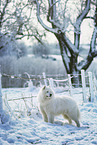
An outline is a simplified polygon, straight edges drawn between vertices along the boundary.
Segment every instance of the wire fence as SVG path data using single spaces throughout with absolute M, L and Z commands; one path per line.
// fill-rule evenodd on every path
M 17 82 L 21 80 L 23 81 L 23 85 L 21 86 L 22 88 L 25 87 L 29 87 L 29 88 L 34 86 L 38 87 L 37 86 L 47 85 L 46 86 L 50 85 L 52 88 L 57 87 L 64 87 L 64 90 L 69 90 L 71 96 L 72 94 L 72 90 L 73 86 L 82 87 L 84 99 L 85 101 L 86 93 L 85 94 L 86 87 L 89 87 L 91 99 L 91 101 L 93 97 L 94 99 L 94 91 L 96 90 L 97 86 L 97 81 L 94 75 L 90 72 L 89 71 L 87 75 L 83 69 L 81 72 L 81 74 L 75 75 L 68 74 L 67 77 L 63 75 L 57 74 L 59 75 L 46 75 L 44 71 L 42 75 L 30 75 L 26 72 L 24 73 L 25 77 L 24 77 L 20 75 L 18 76 L 14 75 L 10 75 L 3 73 L 1 78 L 6 77 L 12 80 L 17 81 Z M 76 84 L 74 83 L 72 83 L 72 79 L 75 78 L 77 79 Z M 12 82 L 11 80 L 11 85 L 15 85 Z M 81 78 L 80 81 L 81 82 L 77 81 L 80 79 L 79 78 Z M 7 88 L 10 88 L 10 84 L 9 87 Z M 16 85 L 15 87 L 17 87 Z
M 84 103 L 88 101 L 93 102 L 96 100 L 97 96 L 96 97 L 97 91 L 97 81 L 95 76 L 90 72 L 89 72 L 86 74 L 84 70 L 82 70 L 80 75 L 73 75 L 69 74 L 66 76 L 58 74 L 59 75 L 47 75 L 44 73 L 41 75 L 30 75 L 26 72 L 25 74 L 24 72 L 24 76 L 20 75 L 19 76 L 13 75 L 9 75 L 4 73 L 2 74 L 1 72 L 1 78 L 9 78 L 9 79 L 17 81 L 22 80 L 24 84 L 20 90 L 21 90 L 21 95 L 18 94 L 20 93 L 13 93 L 14 97 L 10 98 L 8 98 L 8 94 L 9 93 L 5 93 L 4 98 L 4 103 L 7 108 L 12 115 L 15 111 L 15 114 L 18 114 L 18 117 L 24 114 L 23 112 L 27 112 L 25 113 L 29 115 L 31 114 L 31 108 L 35 105 L 35 101 L 34 101 L 36 97 L 40 87 L 44 85 L 48 86 L 49 84 L 55 91 L 58 90 L 60 91 L 55 93 L 64 93 L 64 94 L 68 92 L 68 93 L 72 98 L 75 93 L 79 93 L 82 94 L 83 101 Z M 72 81 L 73 77 L 78 78 L 80 77 L 81 79 L 81 84 L 79 84 L 79 82 L 76 84 L 79 89 L 80 86 L 81 90 L 82 91 L 74 91 L 75 89 L 74 84 L 72 84 Z M 10 106 L 12 105 L 10 104 L 15 104 L 16 107 L 12 111 Z M 25 87 L 31 89 L 33 89 L 32 90 L 26 93 L 25 91 Z M 35 89 L 36 93 L 32 93 Z M 0 88 L 2 91 L 2 85 L 1 85 Z M 1 84 L 2 84 L 2 81 L 0 78 L 1 81 L 0 85 Z M 9 94 L 10 96 L 11 94 L 11 93 Z M 8 89 L 10 86 L 9 84 L 9 86 Z M 12 91 L 11 89 L 10 92 Z M 17 92 L 19 92 L 18 90 Z M 30 107 L 29 105 L 30 103 Z M 35 83 L 36 82 L 38 83 Z M 62 89 L 59 89 L 60 88 Z

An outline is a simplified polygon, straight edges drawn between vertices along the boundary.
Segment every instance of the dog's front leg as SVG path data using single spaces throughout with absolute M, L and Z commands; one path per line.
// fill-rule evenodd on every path
M 48 114 L 48 122 L 50 123 L 54 123 L 54 115 L 52 114 Z
M 40 106 L 40 110 L 42 114 L 43 120 L 46 122 L 48 122 L 48 118 L 47 115 L 42 106 Z

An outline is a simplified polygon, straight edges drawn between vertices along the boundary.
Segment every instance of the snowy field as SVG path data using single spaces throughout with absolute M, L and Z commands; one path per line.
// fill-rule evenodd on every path
M 37 97 L 32 98 L 32 96 L 37 96 L 37 94 L 40 88 L 34 88 L 30 91 L 27 87 L 26 89 L 2 89 L 3 98 L 4 102 L 4 109 L 9 113 L 10 117 L 9 121 L 7 123 L 3 124 L 2 125 L 0 121 L 0 145 L 11 145 L 9 144 L 16 145 L 29 145 L 33 144 L 46 145 L 97 145 L 97 101 L 95 97 L 95 103 L 83 103 L 82 95 L 82 91 L 81 88 L 74 89 L 73 92 L 74 93 L 72 97 L 75 99 L 78 104 L 81 114 L 80 123 L 81 121 L 81 127 L 76 127 L 74 121 L 72 125 L 69 125 L 66 120 L 63 119 L 61 115 L 55 118 L 55 124 L 45 123 L 42 118 L 41 115 L 38 110 L 37 105 Z M 60 95 L 69 94 L 69 92 L 63 92 L 63 88 L 58 88 L 55 90 L 56 94 L 56 95 Z M 22 99 L 25 97 L 30 97 L 26 99 Z M 14 100 L 18 98 L 22 98 L 18 100 Z M 9 100 L 8 102 L 6 101 Z

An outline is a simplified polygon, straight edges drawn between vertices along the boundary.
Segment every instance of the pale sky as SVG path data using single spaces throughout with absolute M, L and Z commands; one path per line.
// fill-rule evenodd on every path
M 89 45 L 92 35 L 93 31 L 93 27 L 90 27 L 93 26 L 93 21 L 91 20 L 87 20 L 82 23 L 81 31 L 82 29 L 81 34 L 81 43 L 86 44 L 88 43 Z M 90 23 L 88 23 L 89 21 Z M 90 26 L 88 25 L 90 24 Z

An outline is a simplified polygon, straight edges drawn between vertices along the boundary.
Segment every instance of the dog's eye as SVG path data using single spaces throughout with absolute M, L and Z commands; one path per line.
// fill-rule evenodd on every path
M 47 93 L 49 92 L 48 90 Z

